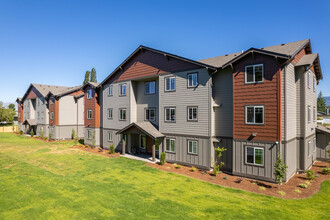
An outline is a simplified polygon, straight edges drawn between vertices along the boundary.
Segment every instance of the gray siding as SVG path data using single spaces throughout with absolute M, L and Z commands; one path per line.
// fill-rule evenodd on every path
M 36 107 L 35 116 L 37 124 L 49 124 L 49 120 L 48 113 L 47 103 L 45 99 L 43 97 L 39 97 L 37 98 L 36 98 Z M 38 102 L 39 99 L 39 104 L 37 104 Z M 38 118 L 38 114 L 39 112 L 39 116 Z
M 88 139 L 87 136 L 88 138 L 88 130 L 92 130 L 92 132 L 95 131 L 95 143 L 96 147 L 99 147 L 100 145 L 100 140 L 101 136 L 100 132 L 100 128 L 91 128 L 85 127 L 84 130 L 85 128 L 84 135 L 84 143 L 85 145 L 89 145 L 92 146 L 92 139 Z
M 64 96 L 59 99 L 59 125 L 69 125 L 73 126 L 79 124 L 77 125 L 82 125 L 84 124 L 83 119 L 83 114 L 84 110 L 83 105 L 83 97 L 76 100 L 73 96 L 67 95 L 69 96 Z
M 116 132 L 119 130 L 107 129 L 102 129 L 103 136 L 102 134 L 103 142 L 103 148 L 105 149 L 109 149 L 111 144 L 113 144 L 115 148 L 115 150 L 121 153 L 121 135 L 117 135 Z M 108 133 L 111 132 L 112 132 L 112 136 L 113 140 L 112 141 L 108 141 Z
M 289 178 L 293 175 L 295 174 L 298 169 L 299 163 L 298 150 L 299 144 L 298 146 L 299 141 L 295 138 L 290 141 L 284 144 L 284 150 L 285 154 L 284 159 L 285 163 L 288 167 L 287 172 L 287 177 Z
M 180 134 L 189 135 L 210 136 L 210 106 L 211 90 L 209 81 L 210 81 L 208 72 L 204 69 L 199 69 L 199 70 L 179 72 L 178 73 L 162 75 L 159 78 L 159 125 L 161 133 Z M 198 106 L 198 122 L 187 122 L 187 106 Z M 165 107 L 176 107 L 176 123 L 165 122 Z M 171 92 L 165 92 L 165 77 L 176 76 L 176 81 L 175 91 Z M 187 88 L 188 81 L 187 76 L 188 73 L 193 73 L 198 71 L 198 86 L 195 88 Z
M 330 134 L 320 133 L 322 132 L 318 132 L 316 133 L 317 141 L 317 146 L 316 153 L 317 159 L 324 160 L 330 160 L 330 158 L 327 153 L 328 150 L 330 150 Z

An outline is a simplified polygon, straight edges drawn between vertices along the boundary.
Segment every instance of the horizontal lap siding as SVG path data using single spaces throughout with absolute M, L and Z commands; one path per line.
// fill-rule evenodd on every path
M 279 131 L 280 131 L 279 122 L 280 96 L 279 87 L 281 70 L 275 59 L 269 56 L 254 54 L 254 59 L 250 56 L 244 58 L 234 66 L 233 83 L 233 113 L 234 123 L 233 134 L 235 139 L 248 139 L 253 132 L 257 132 L 257 136 L 253 140 L 261 140 L 274 141 L 279 140 L 280 136 Z M 249 125 L 245 124 L 245 105 L 265 105 L 265 116 L 264 125 Z M 264 64 L 264 83 L 256 84 L 245 84 L 245 66 L 255 64 Z

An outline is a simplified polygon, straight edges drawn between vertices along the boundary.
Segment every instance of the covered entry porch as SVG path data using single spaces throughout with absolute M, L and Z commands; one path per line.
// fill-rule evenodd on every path
M 165 136 L 160 132 L 149 122 L 134 122 L 120 130 L 116 134 L 121 134 L 122 150 L 122 155 L 125 155 L 127 151 L 133 154 L 152 154 L 152 161 L 155 162 L 156 160 L 156 153 L 159 156 L 162 151 L 161 144 Z
M 26 119 L 23 123 L 24 129 L 24 131 L 26 134 L 30 134 L 31 132 L 32 130 L 36 136 L 37 126 L 37 124 L 35 119 Z

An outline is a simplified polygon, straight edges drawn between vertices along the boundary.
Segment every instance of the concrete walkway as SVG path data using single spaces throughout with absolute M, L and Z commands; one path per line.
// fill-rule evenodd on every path
M 137 155 L 127 154 L 127 153 L 124 155 L 120 155 L 123 157 L 129 158 L 131 159 L 138 160 L 146 162 L 155 163 L 159 162 L 159 159 L 156 158 L 156 162 L 153 162 L 152 160 L 152 156 L 145 154 L 141 154 Z

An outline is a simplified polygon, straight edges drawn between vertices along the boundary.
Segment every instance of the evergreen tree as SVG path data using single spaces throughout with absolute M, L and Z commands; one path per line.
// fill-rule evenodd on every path
M 323 112 L 327 111 L 326 110 L 326 103 L 324 98 L 322 92 L 320 92 L 318 97 L 317 100 L 317 110 Z
M 97 83 L 96 75 L 96 71 L 95 68 L 92 68 L 91 73 L 91 77 L 90 81 L 93 82 Z
M 83 85 L 89 81 L 90 75 L 90 71 L 86 71 L 85 76 L 85 78 L 83 82 Z

